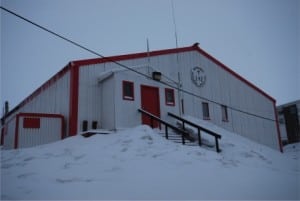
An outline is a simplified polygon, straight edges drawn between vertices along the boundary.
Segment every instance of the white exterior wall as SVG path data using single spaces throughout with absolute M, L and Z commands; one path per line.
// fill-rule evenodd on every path
M 182 80 L 182 88 L 206 99 L 214 102 L 207 101 L 187 94 L 180 95 L 184 100 L 184 111 L 186 115 L 191 115 L 202 119 L 202 102 L 208 102 L 210 114 L 211 122 L 224 128 L 240 134 L 248 138 L 277 149 L 279 148 L 276 125 L 275 121 L 265 119 L 252 116 L 236 110 L 238 110 L 275 120 L 275 115 L 273 102 L 262 94 L 203 55 L 196 51 L 191 51 L 180 53 L 156 56 L 151 57 L 149 64 L 147 58 L 135 59 L 119 62 L 127 66 L 133 67 L 147 73 L 147 68 L 139 68 L 137 67 L 148 65 L 160 72 L 165 76 L 178 82 L 178 70 Z M 96 80 L 101 73 L 115 69 L 124 69 L 112 63 L 105 63 L 101 64 L 86 66 L 80 68 L 79 93 L 79 126 L 84 119 L 90 122 L 95 120 L 100 121 L 100 125 L 111 129 L 135 126 L 141 123 L 141 118 L 137 110 L 141 106 L 140 89 L 140 84 L 159 87 L 160 101 L 160 114 L 163 119 L 172 120 L 167 115 L 168 111 L 179 114 L 179 104 L 177 91 L 175 89 L 175 107 L 165 105 L 165 86 L 150 79 L 147 79 L 133 72 L 126 70 L 115 72 L 113 76 L 99 84 Z M 206 84 L 202 87 L 195 86 L 191 79 L 191 69 L 196 66 L 200 66 L 205 72 L 206 76 Z M 122 100 L 122 80 L 134 81 L 134 91 L 135 101 Z M 228 107 L 228 122 L 222 121 L 221 106 L 212 102 L 220 103 Z M 163 81 L 171 84 L 176 88 L 176 84 L 171 82 L 163 76 Z M 232 111 L 231 107 L 237 109 Z
M 30 102 L 26 103 L 18 112 L 24 112 L 28 113 L 33 112 L 41 113 L 58 114 L 62 114 L 66 118 L 69 114 L 69 109 L 70 81 L 70 74 L 68 71 L 67 73 L 55 82 L 53 83 L 30 101 Z
M 106 80 L 100 84 L 101 96 L 102 97 L 101 110 L 100 124 L 102 128 L 111 129 L 116 129 L 116 125 L 115 120 L 116 116 L 115 112 L 116 102 L 117 101 L 115 97 L 116 92 L 115 85 L 115 81 L 113 78 L 113 77 L 107 80 Z
M 127 71 L 120 71 L 115 74 L 116 85 L 115 89 L 116 91 L 115 95 L 115 99 L 118 104 L 115 104 L 116 110 L 115 108 L 116 114 L 116 127 L 119 128 L 130 127 L 135 126 L 141 124 L 141 113 L 138 112 L 138 109 L 141 108 L 141 85 L 145 85 L 159 88 L 159 95 L 160 109 L 161 119 L 168 120 L 169 118 L 167 114 L 168 112 L 179 113 L 178 104 L 177 93 L 174 89 L 175 106 L 166 105 L 165 100 L 165 88 L 170 88 L 165 86 L 160 83 L 144 77 L 140 76 L 137 77 L 136 74 L 130 71 L 126 70 Z M 134 83 L 134 94 L 135 98 L 134 101 L 128 100 L 123 100 L 122 93 L 122 81 L 130 81 Z M 143 68 L 138 70 L 143 73 L 147 73 L 147 68 Z
M 60 140 L 62 136 L 62 119 L 60 118 L 48 117 L 33 117 L 35 118 L 39 118 L 40 120 L 40 128 L 23 128 L 23 119 L 31 116 L 20 116 L 19 120 L 18 133 L 18 148 L 32 147 L 32 146 L 44 144 L 54 142 Z
M 14 117 L 7 121 L 7 124 L 5 126 L 6 132 L 5 130 L 4 141 L 3 148 L 6 149 L 13 149 L 14 147 L 15 134 L 16 124 L 16 117 Z
M 36 95 L 32 95 L 31 99 L 27 98 L 25 104 L 23 104 L 8 117 L 5 121 L 4 127 L 8 129 L 4 138 L 4 148 L 14 148 L 14 141 L 16 122 L 15 124 L 16 118 L 17 113 L 41 113 L 56 114 L 60 114 L 64 116 L 67 123 L 68 121 L 69 111 L 69 107 L 70 99 L 69 101 L 70 89 L 70 73 L 69 71 L 54 81 L 51 81 L 51 83 L 46 83 L 40 92 Z M 65 128 L 64 133 L 67 133 L 68 129 L 68 125 L 69 124 L 65 123 Z

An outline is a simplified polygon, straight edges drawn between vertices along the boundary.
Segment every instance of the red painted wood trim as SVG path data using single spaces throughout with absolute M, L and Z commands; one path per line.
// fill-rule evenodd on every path
M 79 86 L 79 66 L 73 63 L 71 64 L 70 75 L 70 90 L 69 107 L 70 105 L 69 112 L 69 136 L 73 136 L 77 134 L 78 116 L 78 104 Z
M 23 122 L 23 128 L 29 128 L 40 129 L 40 124 L 41 126 L 40 119 L 41 118 L 35 117 L 24 117 Z
M 73 64 L 81 66 L 88 65 L 103 63 L 114 61 L 119 61 L 132 59 L 145 58 L 149 56 L 156 56 L 170 54 L 179 53 L 183 52 L 192 51 L 196 49 L 192 46 L 188 46 L 190 47 L 186 47 L 171 49 L 169 49 L 154 51 L 147 52 L 137 53 L 122 55 L 106 57 L 102 58 L 91 59 L 79 60 L 71 62 L 73 63 Z
M 276 102 L 274 102 L 273 105 L 275 117 L 276 122 L 277 136 L 280 150 L 280 152 L 284 153 L 283 152 L 283 147 L 281 139 L 281 135 L 279 126 L 278 115 L 276 108 Z

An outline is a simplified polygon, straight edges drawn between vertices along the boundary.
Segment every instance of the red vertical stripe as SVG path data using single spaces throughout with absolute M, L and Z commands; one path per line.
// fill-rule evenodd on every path
M 71 63 L 70 74 L 70 96 L 69 100 L 70 102 L 69 107 L 70 105 L 69 112 L 69 135 L 72 136 L 76 135 L 77 133 L 78 112 L 78 103 L 79 85 L 79 66 L 77 65 L 72 65 Z

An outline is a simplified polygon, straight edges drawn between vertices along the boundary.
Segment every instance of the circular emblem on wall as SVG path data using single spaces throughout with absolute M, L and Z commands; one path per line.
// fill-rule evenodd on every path
M 197 67 L 192 68 L 191 73 L 191 78 L 193 82 L 196 86 L 200 87 L 204 86 L 204 85 L 206 81 L 206 76 L 204 70 L 202 68 L 195 66 Z

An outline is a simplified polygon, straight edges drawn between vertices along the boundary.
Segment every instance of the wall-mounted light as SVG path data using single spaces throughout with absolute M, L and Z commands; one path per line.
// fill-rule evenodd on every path
M 162 76 L 161 72 L 154 71 L 153 73 L 152 71 L 152 79 L 158 81 L 160 81 Z

